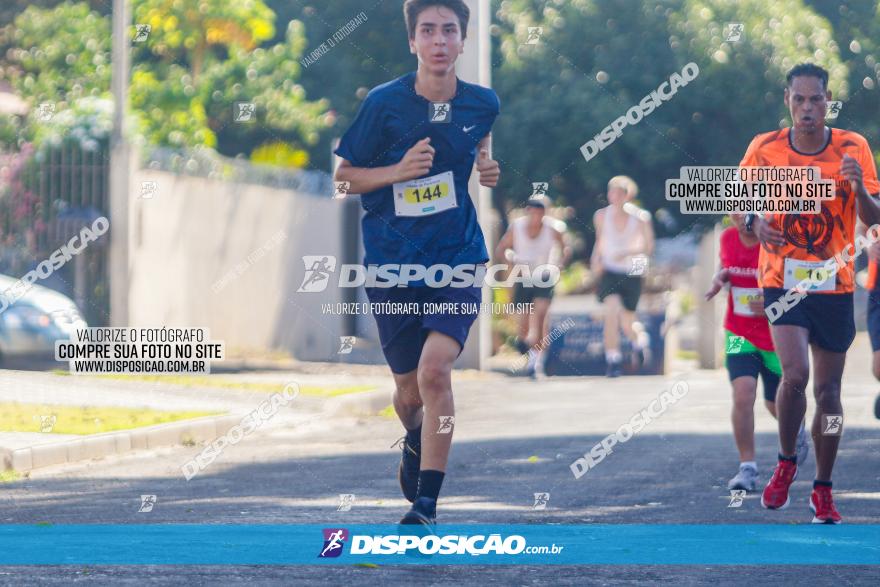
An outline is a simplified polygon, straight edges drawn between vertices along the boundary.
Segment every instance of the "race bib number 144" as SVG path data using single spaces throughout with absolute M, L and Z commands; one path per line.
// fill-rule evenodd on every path
M 449 171 L 429 177 L 393 184 L 395 211 L 396 215 L 414 217 L 431 215 L 457 207 L 453 172 Z

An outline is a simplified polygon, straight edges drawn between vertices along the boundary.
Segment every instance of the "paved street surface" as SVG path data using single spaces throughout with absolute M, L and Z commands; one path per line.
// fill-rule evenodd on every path
M 587 524 L 591 523 L 808 524 L 812 518 L 807 505 L 814 468 L 813 453 L 793 487 L 791 507 L 778 513 L 761 509 L 758 496 L 749 496 L 741 508 L 730 508 L 725 483 L 736 472 L 737 460 L 729 422 L 729 389 L 725 371 L 691 371 L 660 377 L 628 378 L 554 378 L 539 382 L 496 374 L 467 374 L 456 381 L 456 427 L 452 461 L 443 490 L 438 523 L 522 523 Z M 0 485 L 0 523 L 185 523 L 214 524 L 235 523 L 312 524 L 395 523 L 406 509 L 395 475 L 400 450 L 388 448 L 403 432 L 397 420 L 383 417 L 333 418 L 310 411 L 311 417 L 279 417 L 224 452 L 206 471 L 187 483 L 180 474 L 180 466 L 202 447 L 169 448 L 38 470 L 22 481 Z M 877 585 L 878 567 L 779 567 L 640 566 L 522 567 L 110 567 L 9 567 L 0 569 L 0 584 L 38 583 L 64 585 L 74 582 L 109 584 L 405 584 L 409 585 L 484 584 L 523 585 L 556 584 L 784 585 L 807 581 L 812 585 Z M 880 386 L 871 378 L 867 340 L 862 333 L 851 352 L 844 381 L 844 405 L 847 427 L 835 473 L 835 493 L 845 523 L 880 524 L 880 423 L 872 415 L 874 397 Z M 580 479 L 573 477 L 568 465 L 677 381 L 687 382 L 687 395 Z M 762 484 L 767 481 L 776 453 L 775 423 L 759 403 L 757 410 L 758 458 Z M 141 494 L 156 494 L 157 503 L 152 513 L 138 513 Z M 356 494 L 352 511 L 336 512 L 340 494 Z M 532 510 L 535 492 L 551 493 L 547 510 Z M 265 377 L 294 378 L 296 374 L 276 373 Z M 264 398 L 254 393 L 254 407 Z M 297 411 L 296 401 L 285 410 Z

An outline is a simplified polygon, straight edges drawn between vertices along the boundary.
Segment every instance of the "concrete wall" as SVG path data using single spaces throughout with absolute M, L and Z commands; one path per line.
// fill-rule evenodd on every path
M 129 321 L 132 326 L 209 327 L 213 339 L 226 341 L 227 351 L 284 349 L 305 360 L 331 360 L 338 348 L 341 324 L 339 317 L 321 315 L 320 303 L 339 301 L 339 289 L 330 286 L 323 293 L 297 294 L 304 274 L 302 255 L 338 255 L 341 239 L 341 205 L 333 199 L 255 185 L 245 185 L 151 170 L 134 171 L 134 188 L 144 181 L 156 181 L 156 194 L 150 199 L 132 198 L 130 209 L 130 266 Z

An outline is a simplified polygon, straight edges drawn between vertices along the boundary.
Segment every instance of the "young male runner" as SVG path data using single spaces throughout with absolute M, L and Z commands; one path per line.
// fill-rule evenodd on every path
M 489 260 L 467 184 L 476 160 L 482 186 L 495 187 L 500 174 L 499 165 L 490 158 L 490 130 L 499 111 L 499 101 L 493 90 L 460 81 L 455 74 L 455 61 L 462 52 L 470 11 L 462 0 L 406 0 L 404 10 L 411 52 L 418 57 L 418 70 L 375 88 L 368 94 L 352 126 L 342 138 L 336 153 L 343 159 L 335 180 L 350 182 L 349 192 L 362 194 L 365 264 L 479 265 Z M 375 314 L 383 351 L 396 383 L 392 404 L 406 430 L 398 476 L 404 496 L 414 504 L 400 523 L 433 524 L 451 443 L 454 413 L 451 379 L 452 365 L 461 352 L 481 299 L 481 287 L 430 287 L 423 281 L 409 283 L 409 287 L 366 287 L 367 296 L 373 303 L 460 304 L 468 310 L 433 314 Z
M 778 357 L 775 353 L 768 323 L 763 308 L 763 292 L 758 286 L 757 276 L 760 244 L 756 236 L 745 228 L 743 215 L 731 214 L 734 225 L 723 231 L 720 241 L 720 266 L 705 297 L 707 301 L 713 298 L 726 284 L 730 284 L 724 325 L 726 340 L 726 363 L 733 391 L 733 405 L 731 417 L 735 440 L 740 456 L 739 472 L 728 482 L 728 489 L 755 491 L 758 475 L 754 442 L 754 407 L 759 373 L 763 383 L 765 405 L 772 416 L 776 418 L 775 400 L 780 377 L 782 372 Z M 809 447 L 803 422 L 797 436 L 797 462 L 802 464 L 808 453 Z
M 773 214 L 764 219 L 757 217 L 747 219 L 761 241 L 759 282 L 763 288 L 765 309 L 781 307 L 777 302 L 798 284 L 802 275 L 814 274 L 836 255 L 852 253 L 856 215 L 870 226 L 880 221 L 880 207 L 875 199 L 879 188 L 873 156 L 866 139 L 857 133 L 824 126 L 826 108 L 832 94 L 827 90 L 828 72 L 813 64 L 799 64 L 787 73 L 784 101 L 791 114 L 792 127 L 758 135 L 752 141 L 740 165 L 747 166 L 812 166 L 821 168 L 822 178 L 835 180 L 836 191 L 834 200 L 822 200 L 820 214 Z M 846 353 L 855 335 L 853 312 L 853 263 L 851 257 L 841 269 L 813 288 L 798 303 L 779 315 L 768 309 L 774 344 L 781 362 L 783 374 L 778 395 L 777 408 L 781 449 L 777 467 L 762 496 L 762 505 L 769 509 L 783 509 L 789 504 L 789 488 L 797 474 L 795 450 L 797 431 L 806 411 L 806 391 L 810 364 L 808 349 L 812 351 L 814 374 L 814 395 L 817 407 L 812 427 L 817 470 L 809 505 L 815 514 L 813 523 L 840 523 L 841 517 L 833 504 L 831 475 L 841 436 L 822 432 L 834 430 L 839 434 L 843 427 L 822 425 L 839 421 L 833 416 L 842 416 L 840 389 Z
M 526 215 L 513 220 L 496 247 L 495 258 L 507 262 L 507 251 L 512 252 L 511 263 L 528 265 L 532 276 L 536 274 L 538 267 L 552 263 L 561 266 L 565 265 L 570 255 L 570 248 L 566 246 L 561 232 L 554 226 L 555 221 L 545 214 L 550 201 L 546 195 L 530 196 L 526 203 Z M 543 375 L 543 353 L 541 349 L 530 349 L 549 334 L 548 314 L 554 287 L 543 287 L 517 282 L 514 286 L 514 304 L 533 304 L 533 313 L 523 312 L 519 317 L 517 349 L 521 354 L 529 353 L 528 374 L 532 375 L 536 372 Z
M 641 293 L 643 267 L 636 267 L 639 261 L 646 263 L 654 248 L 654 237 L 650 219 L 642 219 L 633 211 L 628 210 L 627 204 L 638 194 L 638 187 L 634 180 L 626 176 L 616 176 L 609 180 L 607 194 L 609 205 L 596 211 L 593 219 L 596 237 L 590 264 L 591 269 L 599 275 L 598 298 L 603 303 L 604 319 L 604 340 L 608 377 L 616 377 L 621 375 L 622 355 L 620 349 L 620 329 L 630 339 L 636 356 L 644 364 L 649 347 L 647 336 L 640 324 L 635 322 L 635 314 Z

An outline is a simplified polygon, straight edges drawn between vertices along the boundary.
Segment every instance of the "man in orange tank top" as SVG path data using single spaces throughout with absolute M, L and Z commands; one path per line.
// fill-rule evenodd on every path
M 865 138 L 854 132 L 824 126 L 827 104 L 831 97 L 827 71 L 813 64 L 798 64 L 787 75 L 783 101 L 790 111 L 792 127 L 758 135 L 752 140 L 740 166 L 799 166 L 820 167 L 822 179 L 835 181 L 835 199 L 822 201 L 820 214 L 772 214 L 764 218 L 752 217 L 747 221 L 762 242 L 759 263 L 759 284 L 764 290 L 764 303 L 783 373 L 778 395 L 777 406 L 781 452 L 776 469 L 762 496 L 762 505 L 769 509 L 783 509 L 789 504 L 789 488 L 797 475 L 795 449 L 798 429 L 806 410 L 806 391 L 810 370 L 809 351 L 812 351 L 814 374 L 813 386 L 817 407 L 812 427 L 817 469 L 810 501 L 814 523 L 839 523 L 841 518 L 834 505 L 831 492 L 831 477 L 843 426 L 840 392 L 846 353 L 855 335 L 853 312 L 853 261 L 856 216 L 869 226 L 880 222 L 880 205 L 875 197 L 880 189 L 872 153 Z M 834 271 L 827 271 L 828 261 L 835 262 L 839 263 Z M 802 275 L 813 276 L 805 289 Z M 817 275 L 824 276 L 824 281 L 815 281 Z

